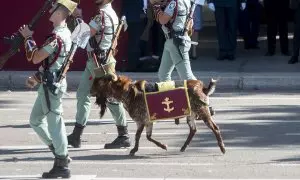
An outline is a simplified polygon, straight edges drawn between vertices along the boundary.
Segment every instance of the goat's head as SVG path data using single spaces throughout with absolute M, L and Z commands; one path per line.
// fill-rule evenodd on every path
M 95 78 L 90 91 L 91 96 L 95 96 L 96 98 L 96 104 L 100 106 L 101 110 L 100 113 L 100 117 L 101 117 L 105 114 L 106 108 L 107 98 L 111 97 L 116 99 L 117 100 L 121 101 L 123 96 L 124 95 L 128 92 L 130 83 L 131 83 L 131 79 L 125 76 L 120 76 L 116 77 L 116 75 L 106 74 L 108 75 L 103 76 L 99 78 Z

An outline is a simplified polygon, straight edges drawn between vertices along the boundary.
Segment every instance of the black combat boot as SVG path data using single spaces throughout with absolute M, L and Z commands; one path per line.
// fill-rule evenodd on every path
M 130 147 L 130 140 L 127 128 L 127 126 L 117 126 L 118 133 L 118 137 L 111 143 L 107 144 L 105 144 L 104 149 L 118 149 L 124 147 L 124 148 L 129 147 Z
M 82 124 L 75 123 L 75 126 L 73 130 L 72 134 L 71 134 L 67 137 L 68 139 L 68 144 L 74 147 L 75 148 L 80 148 L 81 146 L 81 136 L 83 132 L 83 129 L 86 127 L 81 125 Z
M 66 157 L 55 157 L 54 164 L 53 168 L 48 172 L 44 172 L 42 175 L 42 178 L 50 179 L 59 178 L 70 178 L 71 174 L 70 175 L 70 171 L 68 167 L 69 162 L 68 161 L 68 156 L 64 156 Z

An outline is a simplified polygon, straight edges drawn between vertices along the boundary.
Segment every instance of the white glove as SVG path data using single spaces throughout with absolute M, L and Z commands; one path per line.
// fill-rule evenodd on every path
M 208 6 L 209 9 L 214 12 L 215 11 L 215 7 L 213 3 L 209 3 Z
M 241 3 L 241 7 L 240 7 L 242 11 L 245 10 L 246 7 L 246 3 Z

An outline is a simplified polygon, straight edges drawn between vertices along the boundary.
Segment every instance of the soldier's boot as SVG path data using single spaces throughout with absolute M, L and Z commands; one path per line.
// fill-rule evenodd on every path
M 48 172 L 45 172 L 42 174 L 42 178 L 48 179 L 61 178 L 70 178 L 71 175 L 70 170 L 68 167 L 69 162 L 68 161 L 68 156 L 64 157 L 55 157 L 53 168 Z
M 130 140 L 127 128 L 127 126 L 117 126 L 118 133 L 118 137 L 111 143 L 105 144 L 104 149 L 116 149 L 130 147 L 131 143 L 130 145 Z
M 56 157 L 57 155 L 55 153 L 55 149 L 52 143 L 51 145 L 50 143 L 49 148 L 54 156 Z M 68 160 L 68 162 L 69 164 L 72 160 L 73 159 L 69 157 L 71 156 L 67 156 Z
M 215 115 L 215 111 L 212 106 L 209 106 L 209 109 L 211 116 Z
M 83 132 L 83 129 L 86 127 L 81 125 L 82 124 L 75 123 L 75 126 L 72 133 L 67 137 L 68 141 L 68 145 L 70 145 L 74 147 L 75 148 L 80 148 L 81 146 L 81 136 Z

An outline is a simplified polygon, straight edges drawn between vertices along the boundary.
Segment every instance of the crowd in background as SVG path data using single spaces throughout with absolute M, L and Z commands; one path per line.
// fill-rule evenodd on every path
M 207 0 L 205 6 L 214 13 L 218 44 L 218 53 L 217 60 L 227 60 L 234 61 L 236 58 L 237 38 L 238 34 L 244 39 L 244 49 L 260 49 L 258 39 L 260 31 L 260 25 L 263 16 L 267 29 L 267 48 L 265 53 L 266 57 L 275 55 L 276 49 L 276 35 L 279 34 L 281 54 L 285 56 L 292 55 L 288 63 L 293 64 L 298 62 L 299 49 L 300 45 L 300 37 L 296 32 L 295 35 L 292 52 L 290 52 L 288 40 L 288 29 L 289 15 L 292 8 L 295 15 L 295 27 L 294 32 L 300 31 L 300 24 L 296 22 L 300 20 L 299 0 L 211 0 Z M 156 22 L 153 17 L 151 6 L 147 0 L 129 0 L 123 1 L 122 12 L 127 18 L 128 26 L 128 55 L 128 63 L 124 71 L 130 72 L 141 71 L 154 71 L 158 68 L 164 45 L 164 35 L 161 29 L 161 25 Z M 194 14 L 194 32 L 192 38 L 193 41 L 199 41 L 199 34 L 203 27 L 203 7 L 198 5 Z M 190 53 L 191 59 L 197 59 L 198 55 L 196 46 L 192 46 Z

